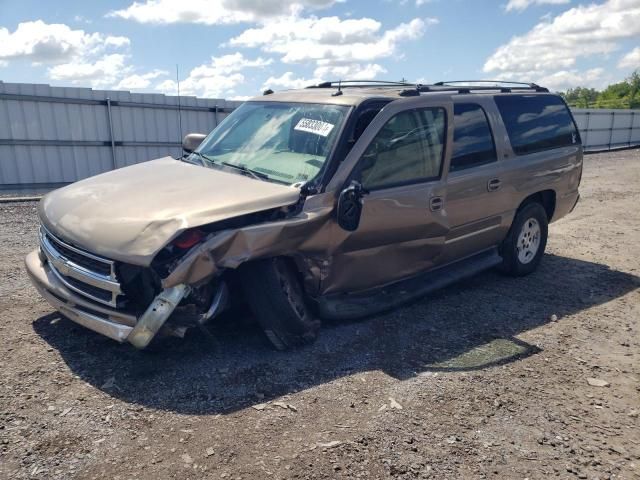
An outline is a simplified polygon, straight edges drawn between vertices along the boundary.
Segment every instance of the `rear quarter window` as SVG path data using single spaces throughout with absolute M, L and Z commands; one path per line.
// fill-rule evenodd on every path
M 495 97 L 495 101 L 505 124 L 513 150 L 518 156 L 539 151 L 578 144 L 580 139 L 572 118 L 565 104 L 559 97 L 552 95 L 506 95 Z

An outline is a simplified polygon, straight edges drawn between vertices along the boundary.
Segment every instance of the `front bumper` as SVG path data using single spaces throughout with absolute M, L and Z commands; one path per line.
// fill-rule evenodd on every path
M 38 250 L 34 250 L 25 259 L 26 269 L 33 284 L 45 300 L 69 319 L 89 329 L 122 343 L 128 342 L 139 348 L 145 348 L 164 324 L 175 308 L 189 291 L 189 287 L 185 285 L 178 285 L 162 291 L 154 300 L 145 312 L 139 317 L 86 300 L 66 287 L 54 273 L 46 261 L 42 260 Z

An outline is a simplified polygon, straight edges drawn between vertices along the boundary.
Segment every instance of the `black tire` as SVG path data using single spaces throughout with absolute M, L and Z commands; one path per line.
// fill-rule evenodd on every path
M 546 212 L 543 206 L 537 202 L 533 202 L 524 205 L 517 213 L 507 236 L 500 247 L 503 262 L 500 266 L 500 270 L 504 273 L 513 276 L 522 276 L 527 275 L 535 270 L 543 257 L 546 246 L 548 234 L 548 221 Z M 539 242 L 535 255 L 531 253 L 532 249 L 524 246 L 535 243 L 531 231 L 536 229 L 535 221 L 539 230 Z M 520 255 L 518 242 L 521 242 L 520 249 L 523 255 Z
M 276 349 L 283 350 L 314 341 L 320 327 L 320 321 L 314 317 L 305 301 L 304 293 L 296 271 L 292 264 L 285 258 L 272 258 L 253 262 L 240 267 L 241 281 L 246 299 L 252 312 L 263 329 L 268 339 Z

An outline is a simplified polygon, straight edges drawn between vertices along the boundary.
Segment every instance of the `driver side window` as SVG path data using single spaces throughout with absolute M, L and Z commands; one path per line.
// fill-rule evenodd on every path
M 380 189 L 404 184 L 420 182 L 439 178 L 443 159 L 446 125 L 446 114 L 443 108 L 427 108 L 401 112 L 390 119 L 371 142 L 360 161 L 360 181 L 366 189 Z

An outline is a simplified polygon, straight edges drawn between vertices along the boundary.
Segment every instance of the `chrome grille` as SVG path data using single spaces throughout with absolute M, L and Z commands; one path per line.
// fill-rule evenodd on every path
M 53 273 L 67 288 L 92 300 L 115 308 L 122 293 L 121 287 L 115 272 L 115 262 L 79 249 L 61 240 L 53 235 L 42 226 L 40 232 L 40 243 L 42 252 L 46 257 Z
M 111 278 L 113 262 L 100 259 L 98 259 L 94 256 L 88 256 L 84 252 L 82 253 L 77 249 L 71 248 L 50 234 L 46 233 L 45 234 L 47 238 L 58 252 L 68 260 L 90 271 L 96 272 Z

